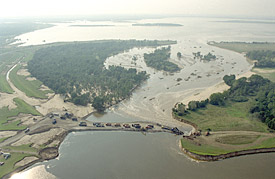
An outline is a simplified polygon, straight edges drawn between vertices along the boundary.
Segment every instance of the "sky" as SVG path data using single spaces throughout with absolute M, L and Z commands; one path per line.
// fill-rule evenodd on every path
M 133 15 L 138 14 L 164 14 L 162 15 L 171 14 L 194 15 L 206 15 L 229 16 L 251 16 L 255 17 L 260 16 L 271 16 L 275 17 L 275 0 L 0 0 L 0 17 L 44 16 L 78 15 L 86 15 L 119 14 L 129 14 Z

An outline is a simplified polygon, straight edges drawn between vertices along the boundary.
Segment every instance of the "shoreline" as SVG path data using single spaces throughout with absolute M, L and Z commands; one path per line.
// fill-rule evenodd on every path
M 218 161 L 231 158 L 248 155 L 252 155 L 266 153 L 273 153 L 275 152 L 275 148 L 262 148 L 254 149 L 242 150 L 234 152 L 224 153 L 226 154 L 214 155 L 203 155 L 192 152 L 188 150 L 183 147 L 182 146 L 180 142 L 181 149 L 187 156 L 195 160 L 200 162 L 201 161 L 211 162 Z
M 63 132 L 54 139 L 54 140 L 58 140 L 58 142 L 57 146 L 53 147 L 49 147 L 42 149 L 38 152 L 38 156 L 36 157 L 40 158 L 17 168 L 11 172 L 3 176 L 3 179 L 7 179 L 11 177 L 15 174 L 21 172 L 35 164 L 40 162 L 47 161 L 54 159 L 56 159 L 59 155 L 59 150 L 60 146 L 68 135 L 73 132 L 78 132 L 97 131 L 101 131 L 106 132 L 110 131 L 111 132 L 115 131 L 126 132 L 137 132 L 152 133 L 156 133 L 165 132 L 173 134 L 173 132 L 168 130 L 158 129 L 153 129 L 145 131 L 141 130 L 143 129 L 128 128 L 120 127 L 118 128 L 87 128 L 69 129 Z M 154 124 L 155 126 L 155 123 L 143 121 L 136 121 L 130 123 L 137 123 Z M 43 133 L 43 131 L 39 132 L 33 134 L 36 134 Z M 25 159 L 23 157 L 23 159 L 17 162 L 17 163 Z

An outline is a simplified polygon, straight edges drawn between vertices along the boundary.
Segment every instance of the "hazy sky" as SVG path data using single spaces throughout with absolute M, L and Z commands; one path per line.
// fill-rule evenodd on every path
M 39 16 L 52 15 L 50 16 L 59 15 L 78 15 L 101 14 L 177 14 L 208 15 L 220 15 L 229 16 L 233 15 L 250 16 L 275 16 L 275 0 L 0 0 L 0 17 L 17 16 Z

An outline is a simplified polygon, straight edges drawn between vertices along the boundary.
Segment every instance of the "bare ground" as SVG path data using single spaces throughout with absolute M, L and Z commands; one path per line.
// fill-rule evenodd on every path
M 15 166 L 15 167 L 24 166 L 36 160 L 38 160 L 38 158 L 33 156 L 31 157 L 26 157 L 22 160 L 16 163 Z

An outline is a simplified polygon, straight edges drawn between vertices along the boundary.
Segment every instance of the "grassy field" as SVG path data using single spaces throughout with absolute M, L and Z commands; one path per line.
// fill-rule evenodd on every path
M 7 81 L 6 80 L 6 76 L 4 75 L 0 75 L 0 92 L 12 94 L 14 92 L 11 88 Z
M 220 143 L 233 145 L 237 145 L 248 144 L 255 142 L 260 136 L 261 135 L 226 135 L 228 136 L 217 137 L 215 140 Z
M 181 142 L 182 147 L 183 147 L 188 150 L 194 153 L 201 155 L 211 155 L 215 156 L 216 155 L 224 154 L 234 151 L 232 150 L 227 150 L 219 147 L 211 146 L 213 145 L 204 144 L 198 145 L 194 142 L 190 140 L 184 139 L 182 139 Z
M 16 116 L 20 113 L 36 115 L 36 116 L 41 115 L 35 108 L 29 105 L 24 101 L 18 98 L 15 98 L 14 101 L 17 107 L 17 108 L 9 110 L 8 107 L 4 107 L 0 109 L 0 131 L 3 130 L 22 130 L 26 128 L 26 126 L 22 126 L 18 124 L 20 124 L 20 121 L 16 121 L 12 122 L 10 118 Z
M 0 178 L 1 178 L 5 175 L 11 172 L 17 168 L 19 167 L 15 167 L 15 164 L 26 157 L 31 156 L 33 156 L 29 154 L 15 153 L 11 153 L 11 157 L 10 158 L 6 160 L 1 156 L 0 155 L 0 160 L 1 162 L 5 162 L 6 163 L 2 166 L 0 166 Z
M 181 142 L 182 147 L 194 153 L 201 155 L 210 155 L 214 156 L 243 150 L 255 149 L 266 148 L 271 148 L 275 147 L 275 139 L 274 137 L 270 137 L 263 141 L 259 143 L 260 142 L 254 142 L 260 138 L 260 136 L 256 135 L 235 135 L 237 136 L 231 135 L 225 136 L 222 140 L 227 143 L 226 145 L 222 146 L 218 144 L 217 143 L 209 142 L 207 139 L 203 141 L 201 138 L 193 140 L 191 140 L 183 138 Z M 199 143 L 200 145 L 197 144 Z
M 209 43 L 209 44 L 217 47 L 226 49 L 241 53 L 250 51 L 255 50 L 271 50 L 275 51 L 275 43 L 255 43 L 237 42 L 222 42 L 218 43 L 214 42 L 213 43 Z
M 202 155 L 218 155 L 237 151 L 244 150 L 262 148 L 268 148 L 275 147 L 275 135 L 271 135 L 269 132 L 268 127 L 257 119 L 252 118 L 249 113 L 249 102 L 245 102 L 241 103 L 232 103 L 228 104 L 224 107 L 220 107 L 209 104 L 208 103 L 207 108 L 199 110 L 195 112 L 191 112 L 185 116 L 179 118 L 183 119 L 191 122 L 197 125 L 199 130 L 202 130 L 202 135 L 198 136 L 193 139 L 183 138 L 181 141 L 182 147 L 194 153 Z M 210 136 L 205 136 L 206 129 L 211 129 Z
M 269 79 L 270 81 L 275 82 L 275 69 L 273 68 L 253 68 L 252 72 L 254 72 L 264 77 L 265 78 Z
M 0 138 L 0 143 L 9 138 L 10 137 L 6 137 L 4 138 Z
M 16 152 L 18 151 L 19 152 L 23 152 L 21 151 L 26 152 L 37 152 L 37 149 L 30 146 L 33 144 L 25 144 L 27 145 L 15 146 L 7 146 L 2 148 L 5 149 L 9 149 Z
M 249 116 L 249 102 L 239 103 L 229 104 L 225 107 L 220 107 L 209 104 L 206 109 L 202 109 L 195 112 L 191 112 L 187 116 L 181 117 L 186 120 L 196 124 L 201 131 L 206 131 L 209 127 L 213 131 L 251 131 L 264 132 L 268 132 L 267 128 L 268 128 L 265 124 L 255 119 L 251 119 Z
M 20 90 L 24 92 L 27 96 L 32 97 L 43 99 L 47 99 L 48 98 L 46 95 L 47 93 L 51 93 L 53 92 L 49 90 L 47 91 L 43 91 L 39 90 L 42 84 L 43 83 L 38 80 L 32 80 L 32 81 L 25 79 L 29 76 L 22 76 L 17 74 L 18 70 L 22 68 L 22 66 L 18 65 L 11 71 L 10 75 L 10 79 L 13 84 Z

